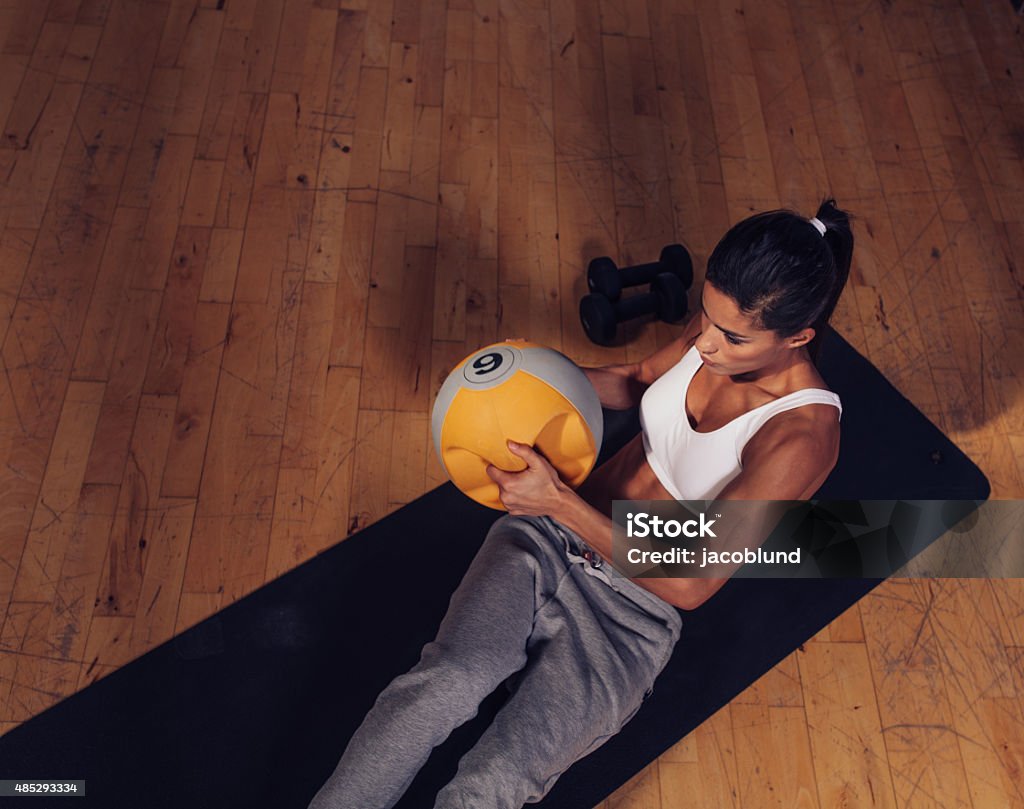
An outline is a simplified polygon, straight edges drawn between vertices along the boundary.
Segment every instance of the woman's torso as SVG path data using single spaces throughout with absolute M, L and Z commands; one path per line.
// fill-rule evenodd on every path
M 803 418 L 836 425 L 836 405 L 825 403 L 799 404 L 798 391 L 816 391 L 818 399 L 839 399 L 831 393 L 809 359 L 790 370 L 781 388 L 769 391 L 763 383 L 737 382 L 729 377 L 709 374 L 692 347 L 675 368 L 684 375 L 683 381 L 675 382 L 666 376 L 673 407 L 678 409 L 672 415 L 673 421 L 688 420 L 688 425 L 678 424 L 678 429 L 688 434 L 689 440 L 706 446 L 686 446 L 681 451 L 700 452 L 709 450 L 728 454 L 733 444 L 731 434 L 745 426 L 755 431 L 738 442 L 747 441 L 765 421 L 752 411 L 760 411 L 761 416 L 773 417 L 771 404 L 788 398 Z M 606 463 L 596 469 L 579 489 L 580 495 L 594 507 L 610 515 L 612 500 L 671 499 L 675 497 L 661 481 L 648 460 L 651 447 L 644 444 L 643 430 Z M 735 475 L 740 471 L 739 455 L 743 451 L 740 446 L 736 451 L 735 468 L 726 472 Z M 697 361 L 696 371 L 683 368 L 684 363 Z M 729 467 L 729 458 L 724 458 L 725 467 Z

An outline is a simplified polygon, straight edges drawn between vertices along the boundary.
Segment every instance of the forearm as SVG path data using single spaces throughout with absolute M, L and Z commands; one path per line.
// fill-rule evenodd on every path
M 622 410 L 637 406 L 647 386 L 639 378 L 639 365 L 633 364 L 583 369 L 598 395 L 601 405 L 609 409 Z
M 612 520 L 585 501 L 570 489 L 566 488 L 559 508 L 550 516 L 576 533 L 610 565 L 613 556 L 613 538 L 616 527 Z M 721 586 L 721 581 L 710 579 L 654 577 L 647 578 L 637 577 L 630 580 L 672 605 L 684 609 L 695 609 Z

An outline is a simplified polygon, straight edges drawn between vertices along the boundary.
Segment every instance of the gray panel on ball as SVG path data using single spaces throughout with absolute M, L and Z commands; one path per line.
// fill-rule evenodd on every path
M 599 398 L 588 377 L 571 359 L 553 349 L 529 348 L 523 348 L 526 362 L 526 371 L 544 381 L 563 394 L 577 409 L 591 431 L 595 444 L 595 451 L 599 451 L 602 445 L 603 435 L 603 414 Z

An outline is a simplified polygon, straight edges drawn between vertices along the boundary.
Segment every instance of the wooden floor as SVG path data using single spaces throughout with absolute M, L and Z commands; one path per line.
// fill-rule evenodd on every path
M 996 498 L 1024 498 L 1024 39 L 1010 3 L 996 0 L 735 0 L 5 0 L 0 6 L 0 235 L 0 729 L 7 731 L 443 481 L 427 437 L 430 401 L 453 361 L 492 339 L 521 335 L 558 347 L 584 365 L 640 358 L 675 333 L 666 326 L 632 328 L 626 349 L 597 349 L 585 340 L 576 313 L 586 261 L 599 253 L 638 263 L 676 239 L 688 245 L 700 269 L 728 225 L 754 211 L 787 206 L 810 216 L 826 192 L 857 215 L 855 265 L 836 319 L 841 332 L 984 469 Z M 891 581 L 843 616 L 601 805 L 622 807 L 1024 807 L 1024 587 L 1020 581 Z

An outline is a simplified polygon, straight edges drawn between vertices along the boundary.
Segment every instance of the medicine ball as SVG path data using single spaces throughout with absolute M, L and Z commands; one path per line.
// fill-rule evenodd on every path
M 497 485 L 485 474 L 488 463 L 507 471 L 522 471 L 526 464 L 507 449 L 507 441 L 531 445 L 553 465 L 564 482 L 576 488 L 585 479 L 595 464 L 603 436 L 603 416 L 597 393 L 582 370 L 559 351 L 526 341 L 521 340 L 490 344 L 467 357 L 452 370 L 439 391 L 432 412 L 432 434 L 440 462 L 455 485 L 476 502 L 503 511 Z

